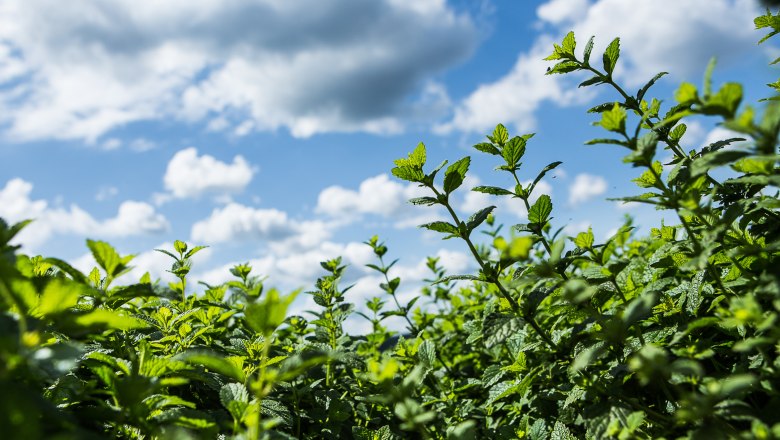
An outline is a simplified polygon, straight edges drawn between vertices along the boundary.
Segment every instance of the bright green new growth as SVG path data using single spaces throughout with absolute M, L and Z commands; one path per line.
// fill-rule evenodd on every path
M 392 175 L 425 188 L 429 195 L 411 200 L 416 205 L 443 207 L 450 219 L 420 226 L 461 242 L 478 264 L 478 273 L 449 275 L 436 258 L 426 260 L 432 275 L 420 295 L 403 304 L 402 280 L 392 272 L 397 259 L 387 264 L 388 248 L 376 235 L 367 241 L 378 261 L 367 266 L 382 276 L 376 293 L 359 312 L 349 301 L 351 286 L 341 287 L 346 268 L 338 257 L 320 264 L 325 272 L 309 294 L 316 307 L 304 316 L 287 316 L 297 292 L 286 295 L 265 286 L 247 263 L 232 267 L 233 281 L 186 290 L 194 255 L 203 248 L 175 240 L 172 250 L 158 250 L 174 259 L 170 271 L 179 281 L 163 287 L 146 273 L 136 284 L 117 285 L 115 281 L 130 271 L 133 256 L 121 256 L 107 242 L 87 241 L 97 265 L 87 276 L 60 259 L 21 255 L 10 242 L 28 221 L 10 226 L 0 220 L 0 431 L 9 438 L 180 438 L 289 439 L 294 438 L 421 439 L 725 438 L 780 439 L 780 219 L 778 149 L 780 110 L 774 96 L 760 110 L 741 106 L 742 87 L 728 82 L 713 92 L 709 63 L 702 88 L 685 83 L 673 94 L 676 104 L 662 111 L 662 100 L 645 96 L 663 72 L 632 95 L 612 78 L 620 55 L 619 39 L 609 44 L 598 67 L 591 64 L 592 37 L 579 58 L 574 33 L 569 33 L 551 54 L 549 74 L 588 73 L 582 87 L 606 84 L 617 92 L 615 100 L 591 108 L 607 137 L 588 142 L 626 148 L 625 163 L 640 169 L 634 182 L 643 192 L 619 200 L 651 204 L 674 213 L 680 224 L 653 227 L 647 236 L 638 235 L 630 220 L 603 244 L 597 242 L 590 228 L 569 238 L 555 221 L 553 200 L 536 187 L 561 161 L 530 172 L 521 163 L 533 135 L 512 136 L 502 124 L 473 148 L 489 156 L 512 185 L 478 186 L 469 190 L 509 198 L 527 208 L 527 220 L 502 235 L 495 206 L 488 206 L 461 220 L 450 202 L 469 172 L 470 156 L 426 171 L 426 148 L 421 142 L 407 158 L 396 160 Z M 711 117 L 744 137 L 724 140 L 685 152 L 680 143 L 691 117 Z M 346 319 L 365 318 L 372 330 L 361 337 L 344 332 Z M 756 28 L 772 28 L 767 38 L 780 32 L 780 14 L 757 17 Z M 403 336 L 389 330 L 389 319 L 402 319 L 406 328 Z M 726 178 L 712 177 L 712 171 L 727 168 Z M 665 165 L 657 157 L 672 155 Z

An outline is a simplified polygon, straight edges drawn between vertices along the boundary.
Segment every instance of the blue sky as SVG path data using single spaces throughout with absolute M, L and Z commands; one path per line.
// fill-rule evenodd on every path
M 387 242 L 410 295 L 424 276 L 424 256 L 438 254 L 452 271 L 472 270 L 462 244 L 443 241 L 414 227 L 442 213 L 404 203 L 418 191 L 389 175 L 393 159 L 404 156 L 421 140 L 428 146 L 430 163 L 472 155 L 471 184 L 508 185 L 506 178 L 491 171 L 494 161 L 470 148 L 501 122 L 514 134 L 536 132 L 525 159 L 525 176 L 531 180 L 545 164 L 559 159 L 565 164 L 541 186 L 553 195 L 555 224 L 575 233 L 592 225 L 598 237 L 605 237 L 629 213 L 646 229 L 658 222 L 659 213 L 639 207 L 623 207 L 604 199 L 636 193 L 629 181 L 636 172 L 620 163 L 622 152 L 606 146 L 586 147 L 583 142 L 600 134 L 586 108 L 616 96 L 608 89 L 577 89 L 578 78 L 544 76 L 551 44 L 573 28 L 581 44 L 596 34 L 596 54 L 616 35 L 622 38 L 622 53 L 616 76 L 634 90 L 661 69 L 672 73 L 650 93 L 669 102 L 679 81 L 699 83 L 709 57 L 719 57 L 714 80 L 747 82 L 746 103 L 765 96 L 777 72 L 766 65 L 778 54 L 776 47 L 755 45 L 761 34 L 753 30 L 752 18 L 762 11 L 755 0 L 556 0 L 549 1 L 327 0 L 292 2 L 285 0 L 75 1 L 9 0 L 0 3 L 0 216 L 12 222 L 31 217 L 38 219 L 19 239 L 26 252 L 67 258 L 86 270 L 92 265 L 84 238 L 107 239 L 124 253 L 138 254 L 133 278 L 147 271 L 165 280 L 166 257 L 150 251 L 179 239 L 211 247 L 195 261 L 194 277 L 214 282 L 226 279 L 230 265 L 248 260 L 273 284 L 284 288 L 307 287 L 321 273 L 317 262 L 341 254 L 351 266 L 350 279 L 358 283 L 352 301 L 377 293 L 376 279 L 362 267 L 371 260 L 370 249 L 361 243 L 376 233 Z M 729 135 L 706 119 L 691 124 L 685 141 L 692 148 Z M 523 220 L 524 212 L 517 204 L 499 202 L 498 221 L 510 225 Z M 486 197 L 464 194 L 455 203 L 465 213 L 497 202 Z

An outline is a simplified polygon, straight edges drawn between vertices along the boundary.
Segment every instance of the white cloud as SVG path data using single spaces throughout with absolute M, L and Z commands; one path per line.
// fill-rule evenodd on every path
M 168 164 L 164 178 L 165 187 L 174 196 L 180 198 L 192 198 L 208 193 L 220 195 L 240 192 L 248 185 L 254 175 L 255 171 L 242 156 L 235 156 L 231 164 L 222 162 L 211 156 L 205 154 L 199 157 L 196 148 L 189 147 L 176 153 Z
M 194 224 L 191 231 L 192 240 L 200 244 L 211 244 L 243 240 L 256 240 L 277 245 L 282 248 L 303 249 L 314 247 L 325 241 L 331 234 L 331 225 L 315 220 L 297 221 L 288 217 L 287 213 L 274 209 L 257 209 L 236 203 L 229 203 L 223 207 L 214 209 L 209 217 Z
M 331 0 L 304 3 L 269 0 L 247 2 L 236 0 L 174 1 L 138 0 L 51 2 L 44 0 L 4 0 L 0 6 L 0 80 L 0 120 L 9 135 L 18 140 L 53 138 L 95 141 L 118 127 L 140 121 L 176 119 L 207 124 L 210 131 L 231 129 L 238 135 L 286 128 L 295 136 L 305 137 L 324 132 L 397 132 L 415 117 L 434 118 L 442 99 L 434 99 L 428 113 L 417 108 L 427 100 L 429 78 L 468 57 L 476 45 L 478 32 L 472 18 L 439 0 L 409 2 L 393 0 L 362 2 Z
M 43 243 L 53 234 L 72 234 L 91 237 L 120 237 L 163 232 L 169 228 L 169 222 L 149 204 L 135 201 L 125 201 L 120 204 L 116 216 L 101 221 L 94 218 L 87 212 L 76 205 L 72 205 L 67 209 L 59 207 L 50 207 L 46 200 L 31 200 L 30 195 L 33 188 L 33 184 L 17 178 L 7 182 L 4 188 L 0 189 L 0 217 L 11 223 L 30 218 L 36 220 L 18 235 L 16 241 L 30 247 L 35 247 Z
M 512 126 L 516 131 L 525 132 L 534 129 L 536 125 L 535 112 L 544 101 L 551 101 L 561 105 L 570 105 L 588 100 L 592 94 L 589 90 L 565 87 L 559 76 L 544 75 L 550 63 L 542 59 L 551 52 L 552 40 L 548 37 L 541 37 L 529 52 L 520 54 L 512 70 L 507 74 L 495 82 L 481 85 L 458 105 L 451 120 L 435 127 L 436 133 L 445 134 L 455 131 L 470 132 L 483 132 L 493 128 L 499 122 Z
M 578 174 L 569 188 L 569 202 L 572 206 L 589 200 L 606 192 L 607 188 L 607 182 L 603 177 L 584 173 L 582 174 Z
M 537 7 L 537 14 L 539 18 L 547 22 L 558 25 L 575 21 L 583 16 L 589 7 L 589 0 L 552 0 Z
M 348 189 L 340 186 L 331 186 L 321 191 L 318 197 L 316 211 L 333 217 L 356 222 L 356 216 L 363 214 L 371 214 L 399 219 L 396 225 L 400 227 L 408 225 L 407 219 L 411 217 L 419 217 L 421 210 L 426 209 L 425 219 L 437 213 L 433 208 L 414 206 L 407 202 L 412 198 L 430 195 L 427 190 L 414 184 L 402 184 L 393 180 L 385 173 L 362 181 L 357 190 Z

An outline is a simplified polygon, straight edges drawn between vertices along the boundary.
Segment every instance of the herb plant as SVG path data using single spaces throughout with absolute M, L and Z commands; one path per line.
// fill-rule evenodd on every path
M 670 106 L 648 94 L 661 73 L 632 95 L 612 77 L 620 55 L 619 39 L 612 40 L 599 61 L 592 61 L 593 37 L 579 53 L 573 32 L 552 50 L 549 74 L 587 73 L 580 87 L 607 86 L 616 99 L 590 108 L 607 135 L 589 142 L 625 148 L 624 162 L 638 169 L 638 193 L 618 200 L 652 205 L 673 214 L 678 222 L 639 234 L 630 219 L 605 243 L 597 243 L 591 229 L 568 237 L 554 220 L 552 198 L 538 192 L 540 180 L 562 162 L 528 172 L 521 163 L 534 135 L 512 136 L 502 124 L 475 147 L 511 183 L 471 188 L 525 206 L 528 220 L 502 233 L 491 205 L 461 219 L 451 204 L 453 194 L 462 190 L 472 160 L 470 156 L 429 169 L 423 143 L 394 164 L 393 176 L 425 187 L 429 195 L 411 200 L 412 204 L 443 207 L 451 218 L 421 226 L 462 242 L 479 267 L 475 274 L 448 274 L 434 257 L 427 260 L 431 284 L 410 302 L 402 303 L 388 248 L 377 236 L 366 241 L 378 259 L 369 266 L 384 278 L 363 312 L 356 312 L 342 278 L 347 269 L 338 258 L 320 263 L 324 272 L 310 293 L 317 307 L 303 316 L 288 316 L 288 307 L 299 292 L 284 294 L 268 288 L 247 263 L 232 267 L 233 280 L 219 285 L 192 285 L 188 272 L 202 247 L 176 241 L 172 250 L 159 250 L 173 259 L 170 271 L 179 281 L 165 286 L 146 275 L 133 284 L 117 284 L 133 261 L 99 240 L 86 242 L 98 266 L 86 275 L 60 259 L 24 255 L 10 241 L 28 222 L 10 225 L 0 220 L 0 430 L 6 438 L 164 438 L 307 439 L 324 438 L 389 439 L 780 438 L 780 217 L 778 151 L 780 108 L 775 96 L 754 107 L 742 106 L 741 84 L 712 85 L 713 61 L 706 71 L 702 87 L 681 83 Z M 741 136 L 687 151 L 681 146 L 687 119 L 709 117 Z M 371 323 L 370 334 L 348 335 L 343 323 L 354 313 Z M 755 27 L 772 29 L 762 41 L 780 32 L 780 13 L 757 17 Z M 391 331 L 385 321 L 392 316 L 404 320 L 403 334 Z

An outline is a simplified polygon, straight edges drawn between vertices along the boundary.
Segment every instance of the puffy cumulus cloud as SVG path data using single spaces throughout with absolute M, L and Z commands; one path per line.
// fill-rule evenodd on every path
M 225 195 L 242 191 L 249 184 L 256 170 L 241 156 L 235 156 L 232 163 L 221 162 L 212 156 L 206 154 L 199 156 L 196 148 L 190 147 L 176 153 L 169 162 L 164 177 L 164 186 L 174 196 L 180 198 L 191 198 L 206 194 Z
M 0 189 L 0 216 L 10 223 L 26 219 L 36 219 L 33 223 L 22 231 L 15 241 L 31 247 L 39 246 L 54 234 L 73 234 L 94 237 L 122 237 L 135 235 L 159 233 L 169 229 L 169 223 L 163 215 L 157 212 L 154 207 L 144 202 L 132 201 L 125 201 L 120 204 L 116 216 L 103 220 L 98 220 L 76 205 L 72 205 L 68 208 L 50 207 L 46 200 L 33 200 L 30 196 L 33 188 L 33 184 L 17 178 L 7 182 L 4 188 Z
M 404 184 L 391 180 L 387 174 L 382 174 L 362 181 L 357 190 L 348 189 L 341 186 L 330 186 L 320 192 L 315 210 L 320 213 L 346 220 L 355 220 L 355 214 L 371 214 L 399 219 L 395 226 L 404 227 L 408 226 L 408 219 L 414 217 L 416 222 L 420 217 L 419 208 L 409 204 L 408 199 L 428 195 L 425 189 L 412 184 Z M 422 217 L 429 218 L 436 213 Z
M 483 84 L 457 105 L 450 121 L 436 125 L 433 130 L 440 134 L 446 134 L 454 131 L 482 133 L 493 128 L 498 121 L 511 126 L 517 131 L 528 131 L 534 129 L 536 124 L 535 113 L 545 100 L 565 106 L 587 101 L 593 93 L 588 89 L 579 89 L 565 86 L 559 76 L 544 75 L 550 63 L 542 59 L 549 54 L 553 41 L 550 37 L 541 37 L 529 52 L 520 54 L 512 70 L 495 82 Z
M 214 209 L 209 217 L 193 224 L 191 231 L 192 240 L 199 243 L 211 244 L 234 241 L 255 240 L 262 241 L 272 245 L 276 244 L 281 247 L 292 246 L 296 249 L 310 248 L 328 239 L 331 234 L 331 225 L 317 220 L 298 221 L 290 218 L 287 213 L 276 209 L 258 209 L 232 202 L 222 207 Z
M 438 112 L 446 97 L 430 85 L 432 76 L 470 56 L 479 38 L 475 23 L 468 14 L 457 12 L 443 0 L 380 0 L 374 1 L 328 0 L 312 2 L 217 0 L 194 1 L 119 0 L 108 3 L 94 0 L 77 0 L 65 3 L 42 0 L 6 0 L 0 6 L 0 113 L 8 135 L 20 140 L 50 138 L 97 140 L 116 127 L 139 121 L 174 119 L 201 123 L 210 130 L 229 130 L 239 135 L 262 130 L 288 129 L 294 136 L 304 137 L 323 132 L 397 132 L 409 121 L 409 112 L 431 118 L 431 112 L 419 112 L 433 96 L 432 113 Z
M 563 24 L 575 21 L 583 16 L 587 11 L 589 4 L 589 0 L 552 0 L 537 7 L 537 15 L 542 20 L 554 24 Z
M 589 200 L 606 192 L 607 190 L 607 182 L 603 177 L 599 176 L 583 173 L 577 175 L 569 188 L 569 203 L 572 205 L 576 205 Z
M 540 20 L 553 24 L 561 35 L 573 29 L 581 45 L 592 35 L 596 36 L 594 54 L 600 54 L 613 37 L 621 37 L 621 55 L 616 74 L 622 81 L 632 86 L 642 85 L 658 72 L 666 71 L 680 78 L 700 78 L 711 56 L 716 56 L 720 63 L 728 64 L 737 61 L 749 49 L 755 49 L 756 37 L 752 19 L 761 13 L 758 2 L 750 0 L 687 0 L 683 2 L 675 0 L 637 0 L 628 2 L 621 0 L 600 0 L 588 2 L 586 10 L 582 10 L 582 0 L 553 0 L 540 6 L 537 11 Z M 564 9 L 565 5 L 575 5 L 580 11 L 575 15 Z

